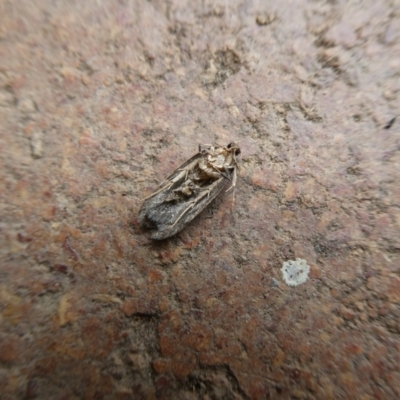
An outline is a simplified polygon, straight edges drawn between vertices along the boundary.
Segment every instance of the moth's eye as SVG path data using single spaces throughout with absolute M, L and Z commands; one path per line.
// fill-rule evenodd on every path
M 235 154 L 236 156 L 240 154 L 241 152 L 241 151 L 238 147 L 235 151 Z
M 227 146 L 228 150 L 229 149 L 232 147 L 232 143 L 229 143 Z

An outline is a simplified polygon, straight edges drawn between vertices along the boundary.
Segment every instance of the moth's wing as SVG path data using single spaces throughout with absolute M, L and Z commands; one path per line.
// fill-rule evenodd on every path
M 197 153 L 179 167 L 160 184 L 154 195 L 152 195 L 145 200 L 140 208 L 138 218 L 140 223 L 146 225 L 147 219 L 149 219 L 152 223 L 154 218 L 156 221 L 155 214 L 160 206 L 162 210 L 161 205 L 169 195 L 172 192 L 182 184 L 186 176 L 186 170 L 194 168 L 198 163 L 199 159 L 203 156 L 199 153 Z M 162 190 L 163 186 L 167 189 Z
M 185 225 L 195 218 L 199 213 L 213 201 L 225 186 L 227 181 L 223 176 L 217 180 L 213 182 L 208 186 L 204 186 L 201 188 L 205 190 L 210 189 L 210 193 L 194 203 L 193 202 L 196 198 L 196 197 L 184 203 L 179 203 L 168 205 L 162 204 L 167 207 L 158 207 L 158 214 L 153 216 L 157 220 L 156 224 L 158 228 L 151 236 L 154 239 L 164 239 L 173 236 L 185 227 Z M 178 224 L 174 222 L 179 218 Z
M 161 239 L 169 237 L 183 228 L 179 220 L 177 224 L 173 225 L 178 219 L 181 214 L 188 210 L 188 208 L 193 200 L 193 198 L 191 202 L 190 200 L 183 202 L 164 202 L 153 208 L 149 210 L 146 214 L 146 221 L 152 225 L 155 230 L 152 233 L 152 237 L 155 238 Z M 174 233 L 172 230 L 172 227 L 176 227 L 177 229 Z
M 160 187 L 163 185 L 165 181 L 173 181 L 175 177 L 176 177 L 184 170 L 191 169 L 195 167 L 198 163 L 200 158 L 204 156 L 200 153 L 196 153 L 196 154 L 185 162 L 179 167 L 169 176 L 166 179 L 160 186 Z M 183 181 L 181 179 L 179 182 Z

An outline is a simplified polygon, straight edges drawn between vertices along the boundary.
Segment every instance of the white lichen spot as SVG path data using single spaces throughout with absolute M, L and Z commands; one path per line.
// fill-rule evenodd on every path
M 291 260 L 284 262 L 281 269 L 283 276 L 284 281 L 291 286 L 296 286 L 306 282 L 308 278 L 308 274 L 310 270 L 310 266 L 307 264 L 306 260 L 298 259 L 297 257 L 295 261 Z
M 38 130 L 33 132 L 30 139 L 31 153 L 32 157 L 36 159 L 41 158 L 43 155 L 43 140 L 42 142 L 43 136 L 43 132 Z

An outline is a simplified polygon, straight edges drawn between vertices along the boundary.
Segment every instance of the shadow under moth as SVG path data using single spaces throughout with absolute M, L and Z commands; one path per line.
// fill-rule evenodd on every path
M 179 232 L 207 206 L 222 190 L 228 180 L 232 183 L 227 192 L 235 188 L 237 179 L 237 170 L 238 166 L 236 158 L 240 153 L 240 147 L 235 143 L 231 143 L 226 146 L 210 145 L 200 145 L 198 153 L 184 163 L 165 180 L 154 193 L 145 199 L 139 213 L 139 222 L 152 230 L 151 237 L 158 240 L 170 237 Z

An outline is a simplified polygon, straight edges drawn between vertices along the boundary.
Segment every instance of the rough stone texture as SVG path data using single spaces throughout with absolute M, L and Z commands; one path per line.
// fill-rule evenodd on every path
M 218 1 L 19 1 L 3 0 L 0 4 L 0 242 L 0 391 L 2 399 L 316 399 L 391 399 L 400 398 L 400 118 L 400 7 L 397 1 Z M 233 140 L 242 145 L 242 163 L 234 207 L 230 195 L 223 196 L 174 238 L 154 244 L 135 219 L 142 200 L 177 166 L 196 151 L 198 143 L 227 143 Z M 284 260 L 303 258 L 312 266 L 308 282 L 295 288 L 283 284 L 280 269 Z

